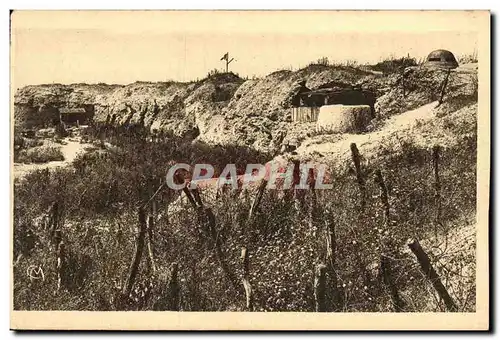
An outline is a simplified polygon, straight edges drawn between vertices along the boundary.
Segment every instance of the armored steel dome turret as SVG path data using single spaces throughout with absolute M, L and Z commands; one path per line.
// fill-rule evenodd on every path
M 455 57 L 451 51 L 445 50 L 439 49 L 441 50 L 436 50 L 431 52 L 428 56 L 425 63 L 425 67 L 431 67 L 442 68 L 453 69 L 458 67 L 458 63 Z

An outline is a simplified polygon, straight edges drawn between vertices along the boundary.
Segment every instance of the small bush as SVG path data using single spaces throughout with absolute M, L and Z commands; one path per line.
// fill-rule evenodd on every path
M 25 138 L 24 138 L 19 134 L 15 134 L 14 137 L 14 148 L 24 148 L 25 142 Z
M 16 162 L 23 163 L 44 163 L 52 161 L 61 161 L 65 159 L 59 147 L 45 146 L 37 146 L 32 148 L 20 151 L 17 156 Z
M 214 69 L 208 72 L 207 77 L 208 78 L 210 77 L 218 74 L 222 72 L 221 71 L 215 68 Z
M 37 139 L 35 139 L 25 138 L 25 142 L 24 144 L 25 148 L 31 148 L 41 146 L 44 144 L 43 140 Z
M 43 140 L 30 138 L 26 138 L 19 135 L 14 136 L 14 145 L 15 149 L 25 149 L 32 148 L 34 147 L 43 145 Z
M 379 71 L 386 75 L 394 73 L 399 73 L 407 67 L 413 66 L 417 66 L 417 62 L 415 58 L 413 58 L 409 57 L 403 57 L 399 59 L 391 57 L 384 60 L 374 65 L 371 65 L 370 68 L 375 71 Z
M 316 64 L 321 65 L 328 66 L 330 63 L 328 57 L 323 57 L 319 59 L 316 62 Z
M 459 65 L 460 64 L 476 63 L 478 62 L 478 58 L 477 51 L 472 52 L 474 53 L 460 55 L 458 58 Z
M 56 134 L 56 129 L 52 127 L 50 128 L 39 129 L 36 133 L 36 136 L 40 138 L 53 138 Z

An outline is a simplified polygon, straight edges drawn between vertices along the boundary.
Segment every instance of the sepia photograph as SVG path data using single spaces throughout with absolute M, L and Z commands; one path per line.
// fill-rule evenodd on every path
M 10 15 L 11 139 L 11 329 L 355 329 L 488 329 L 488 231 L 490 152 L 490 17 L 489 11 L 45 11 L 13 10 Z

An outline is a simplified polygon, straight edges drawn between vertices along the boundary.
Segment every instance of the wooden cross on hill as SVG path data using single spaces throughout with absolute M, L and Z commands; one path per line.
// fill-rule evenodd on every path
M 233 58 L 229 59 L 229 54 L 228 52 L 219 60 L 225 60 L 226 64 L 226 71 L 224 72 L 228 73 L 228 67 L 229 63 L 230 63 L 235 59 Z

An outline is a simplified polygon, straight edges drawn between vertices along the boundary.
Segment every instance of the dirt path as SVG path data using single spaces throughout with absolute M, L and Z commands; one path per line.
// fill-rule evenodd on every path
M 32 171 L 36 170 L 45 169 L 49 169 L 59 167 L 69 166 L 76 159 L 77 155 L 83 152 L 85 148 L 91 146 L 90 144 L 80 144 L 80 142 L 73 139 L 66 138 L 64 141 L 66 144 L 61 146 L 61 151 L 64 157 L 64 161 L 53 161 L 45 163 L 38 164 L 32 163 L 28 164 L 18 163 L 14 163 L 14 168 L 13 170 L 14 178 L 19 178 Z M 47 144 L 55 146 L 59 145 L 49 141 Z

